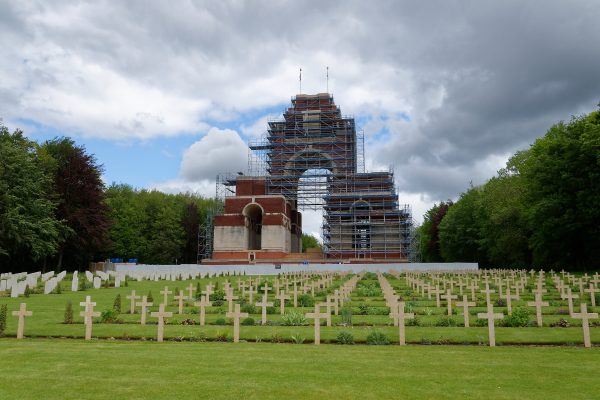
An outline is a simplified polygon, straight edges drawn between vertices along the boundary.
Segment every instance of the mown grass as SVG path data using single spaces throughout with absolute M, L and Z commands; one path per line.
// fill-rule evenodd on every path
M 1 339 L 0 344 L 0 399 L 7 399 L 230 399 L 234 398 L 255 399 L 446 399 L 469 398 L 516 399 L 590 399 L 600 397 L 597 379 L 600 369 L 600 349 L 545 347 L 498 347 L 493 349 L 475 346 L 368 346 L 310 345 L 243 343 L 160 343 L 32 339 Z
M 167 285 L 173 293 L 176 288 L 183 289 L 192 283 L 195 288 L 197 281 L 156 282 L 152 281 L 130 281 L 128 287 L 91 289 L 81 292 L 71 292 L 68 278 L 62 285 L 62 294 L 41 295 L 36 293 L 28 298 L 13 299 L 6 297 L 0 298 L 0 304 L 9 304 L 9 311 L 16 310 L 20 302 L 27 302 L 28 308 L 34 312 L 33 316 L 26 319 L 25 335 L 29 337 L 84 337 L 83 318 L 78 315 L 82 308 L 78 304 L 89 294 L 97 304 L 96 311 L 112 308 L 115 295 L 121 294 L 122 304 L 121 324 L 101 324 L 96 318 L 92 336 L 101 338 L 152 339 L 156 336 L 155 318 L 148 317 L 148 326 L 139 325 L 140 314 L 129 315 L 129 302 L 125 297 L 134 289 L 140 296 L 152 291 L 155 306 L 150 309 L 156 310 L 163 297 L 159 292 Z M 462 328 L 462 315 L 453 315 L 457 327 L 439 327 L 435 326 L 446 310 L 444 304 L 439 308 L 435 308 L 435 302 L 419 296 L 406 287 L 402 280 L 389 279 L 412 305 L 421 326 L 408 326 L 406 330 L 407 343 L 412 344 L 487 344 L 487 327 L 473 327 L 476 316 L 472 313 L 485 311 L 483 305 L 471 308 L 471 328 Z M 557 306 L 545 308 L 544 321 L 546 325 L 561 318 L 570 322 L 572 326 L 568 328 L 533 327 L 515 328 L 496 327 L 497 344 L 536 344 L 579 345 L 584 343 L 580 321 L 571 319 L 568 315 L 556 315 L 556 311 L 566 306 L 559 299 L 555 298 Z M 391 326 L 392 320 L 386 315 L 388 311 L 382 298 L 376 296 L 364 297 L 354 293 L 347 305 L 356 311 L 359 304 L 366 304 L 380 315 L 352 315 L 353 326 L 338 326 L 341 322 L 341 316 L 332 316 L 333 327 L 321 327 L 321 337 L 324 342 L 334 342 L 341 331 L 350 331 L 358 344 L 364 343 L 368 334 L 375 329 L 386 334 L 394 344 L 398 339 L 398 329 Z M 233 329 L 231 325 L 219 326 L 213 324 L 219 319 L 225 317 L 227 305 L 209 308 L 206 320 L 209 325 L 204 327 L 180 325 L 184 319 L 198 320 L 197 309 L 189 302 L 184 314 L 178 316 L 176 303 L 172 298 L 168 309 L 174 312 L 173 318 L 167 320 L 165 335 L 166 340 L 184 340 L 189 341 L 212 340 L 224 336 L 231 338 Z M 241 326 L 241 340 L 254 341 L 292 341 L 292 336 L 300 336 L 308 342 L 313 340 L 313 326 Z M 66 301 L 73 302 L 75 324 L 67 325 L 62 323 Z M 17 319 L 9 315 L 5 335 L 16 336 Z M 590 328 L 592 343 L 600 344 L 600 328 L 594 327 Z M 200 279 L 202 288 L 210 281 L 222 285 L 225 278 Z M 531 295 L 525 293 L 522 300 L 514 303 L 513 307 L 523 306 Z M 278 313 L 268 315 L 268 319 L 277 325 L 281 317 Z M 258 307 L 255 314 L 251 315 L 256 321 L 261 320 Z M 303 312 L 310 312 L 313 308 L 297 308 Z M 229 279 L 235 287 L 237 276 Z M 506 311 L 501 307 L 495 307 L 496 312 Z M 548 297 L 557 297 L 551 292 Z M 271 293 L 270 301 L 275 301 Z M 455 312 L 463 312 L 455 307 Z M 317 300 L 324 299 L 322 294 Z

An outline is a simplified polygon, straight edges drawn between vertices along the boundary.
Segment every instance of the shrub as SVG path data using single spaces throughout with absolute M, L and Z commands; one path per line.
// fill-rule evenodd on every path
M 212 302 L 212 306 L 215 307 L 219 307 L 223 305 L 224 304 L 224 300 L 216 300 Z
M 343 331 L 338 334 L 337 339 L 337 343 L 340 344 L 345 344 L 347 345 L 354 344 L 354 338 L 351 332 Z
M 154 301 L 153 296 L 151 291 L 149 291 L 147 295 L 147 302 L 153 303 Z
M 213 301 L 224 301 L 224 297 L 225 295 L 224 291 L 220 290 L 218 290 L 216 291 L 210 295 L 210 300 Z
M 367 344 L 370 345 L 389 345 L 390 343 L 389 339 L 388 338 L 384 333 L 377 331 L 372 331 L 367 337 Z
M 276 308 L 271 306 L 272 307 L 267 307 L 266 309 L 266 313 L 269 314 L 275 314 L 277 310 Z
M 550 327 L 559 327 L 566 328 L 570 326 L 570 323 L 566 320 L 562 318 L 558 321 L 549 324 Z
M 285 341 L 283 337 L 278 333 L 273 333 L 271 336 L 270 342 L 273 343 L 282 343 Z
M 290 310 L 285 312 L 281 319 L 281 324 L 285 326 L 297 326 L 308 325 L 306 318 L 303 313 L 294 310 Z
M 296 333 L 291 336 L 291 338 L 293 343 L 298 344 L 303 344 L 305 340 L 305 339 L 300 333 Z
M 249 303 L 245 303 L 247 304 L 243 304 L 240 308 L 241 312 L 252 314 L 256 314 L 256 307 L 253 305 Z
M 368 282 L 361 282 L 358 286 L 357 291 L 360 297 L 361 296 L 366 297 L 370 297 L 377 296 L 380 292 L 377 287 L 376 283 L 371 281 L 366 281 Z
M 500 298 L 496 300 L 495 305 L 497 307 L 505 307 L 507 305 L 506 300 Z
M 529 316 L 530 314 L 528 309 L 524 307 L 518 307 L 512 311 L 512 314 L 505 317 L 502 322 L 502 325 L 508 327 L 525 327 L 529 325 Z
M 341 313 L 342 324 L 347 326 L 351 326 L 352 324 L 352 309 L 349 307 L 346 307 L 342 308 Z
M 358 306 L 358 314 L 361 315 L 368 315 L 373 313 L 373 308 L 369 306 L 365 303 L 363 303 Z
M 484 327 L 488 325 L 487 319 L 476 318 L 474 322 L 473 323 L 474 326 L 479 327 Z
M 457 325 L 457 324 L 456 320 L 449 316 L 442 316 L 436 320 L 435 326 L 442 327 L 452 327 Z
M 420 322 L 419 317 L 418 319 L 416 315 L 414 318 L 408 319 L 406 321 L 405 325 L 408 326 L 420 326 Z
M 72 324 L 73 322 L 73 311 L 72 302 L 70 301 L 69 300 L 66 304 L 65 308 L 64 317 L 64 323 L 67 324 Z
M 297 300 L 300 307 L 313 307 L 315 302 L 311 295 L 306 294 L 299 295 Z
M 101 314 L 101 323 L 115 323 L 119 322 L 118 317 L 118 313 L 113 309 L 105 309 Z
M 78 290 L 80 291 L 84 291 L 89 287 L 87 282 L 82 278 L 79 282 L 79 286 Z
M 53 292 L 55 294 L 61 294 L 62 292 L 61 286 L 60 282 L 59 282 Z
M 3 336 L 6 328 L 6 323 L 8 311 L 8 306 L 4 303 L 0 308 L 0 336 Z
M 30 285 L 26 285 L 24 293 L 24 296 L 28 298 L 29 297 L 31 297 L 29 296 L 35 292 L 28 286 Z
M 202 291 L 200 283 L 200 281 L 198 281 L 196 285 L 196 289 L 195 298 L 198 300 L 200 300 L 202 295 Z
M 362 278 L 364 280 L 377 280 L 377 276 L 376 273 L 372 272 L 368 272 L 364 274 Z
M 216 333 L 215 340 L 221 342 L 226 342 L 229 340 L 227 331 L 219 331 Z
M 122 312 L 121 303 L 121 295 L 119 294 L 118 293 L 114 300 L 113 306 L 113 310 L 120 314 Z
M 247 326 L 251 326 L 255 325 L 255 320 L 253 319 L 254 318 L 248 317 L 243 320 L 242 319 L 241 325 Z
M 215 325 L 226 325 L 227 323 L 225 319 L 223 318 L 219 318 L 215 321 Z

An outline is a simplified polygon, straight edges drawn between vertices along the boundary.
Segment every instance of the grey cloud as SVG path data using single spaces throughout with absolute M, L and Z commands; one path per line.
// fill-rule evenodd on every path
M 67 61 L 74 57 L 88 67 L 96 64 L 125 82 L 135 82 L 136 100 L 150 90 L 168 94 L 168 99 L 182 99 L 175 109 L 186 109 L 171 126 L 171 133 L 206 127 L 206 120 L 218 120 L 233 126 L 241 113 L 252 110 L 281 104 L 294 94 L 298 66 L 304 66 L 308 89 L 322 90 L 317 82 L 325 65 L 331 65 L 332 87 L 344 113 L 384 117 L 366 127 L 371 129 L 386 128 L 391 132 L 386 143 L 371 143 L 366 152 L 375 165 L 395 164 L 400 190 L 409 193 L 421 193 L 436 201 L 456 196 L 471 181 L 482 182 L 498 163 L 497 159 L 529 144 L 555 122 L 593 109 L 600 98 L 600 53 L 598 49 L 600 9 L 596 0 L 482 1 L 454 1 L 420 2 L 409 1 L 275 2 L 265 0 L 244 2 L 210 1 L 174 2 L 16 2 L 0 4 L 0 43 L 6 51 L 9 65 L 0 66 L 0 106 L 5 118 L 47 118 L 48 110 L 19 107 L 21 99 L 55 95 L 50 89 L 37 94 L 36 85 L 63 90 L 70 89 L 42 57 L 21 68 L 22 47 L 28 48 L 29 54 L 45 54 L 46 48 L 58 48 Z M 81 131 L 94 118 L 77 122 L 75 116 L 67 123 L 59 119 L 40 122 Z M 133 106 L 131 112 L 118 116 L 129 123 L 150 110 Z M 184 175 L 194 179 L 204 179 L 211 175 L 187 169 Z M 261 130 L 247 121 L 239 121 L 240 128 Z M 160 115 L 161 105 L 157 99 L 152 115 Z M 156 122 L 148 135 L 156 135 L 161 126 Z M 408 113 L 410 122 L 398 118 L 399 113 Z M 368 141 L 376 132 L 366 132 Z M 51 104 L 62 112 L 61 104 Z M 195 98 L 201 105 L 189 104 Z

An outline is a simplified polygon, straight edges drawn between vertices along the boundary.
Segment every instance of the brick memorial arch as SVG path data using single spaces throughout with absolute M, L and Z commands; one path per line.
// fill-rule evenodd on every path
M 317 256 L 323 261 L 400 262 L 409 260 L 412 225 L 410 206 L 399 204 L 392 171 L 364 172 L 363 132 L 357 131 L 353 116 L 343 116 L 329 93 L 321 93 L 314 95 L 300 94 L 293 98 L 291 106 L 283 114 L 283 119 L 268 122 L 268 130 L 261 140 L 250 143 L 249 175 L 230 176 L 219 181 L 229 189 L 224 197 L 223 210 L 210 221 L 201 255 L 202 263 L 221 262 L 281 262 L 301 260 L 307 256 L 301 254 L 302 218 L 300 209 L 323 209 L 323 253 Z

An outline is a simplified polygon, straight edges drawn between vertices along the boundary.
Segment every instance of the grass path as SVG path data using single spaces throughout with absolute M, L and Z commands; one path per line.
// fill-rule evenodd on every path
M 469 398 L 512 399 L 587 399 L 600 397 L 600 389 L 597 378 L 600 374 L 600 349 L 557 347 L 498 347 L 493 349 L 476 346 L 375 346 L 303 345 L 256 343 L 161 343 L 135 342 L 26 339 L 22 341 L 3 338 L 0 342 L 0 399 L 230 399 L 234 398 L 255 399 L 446 399 Z

